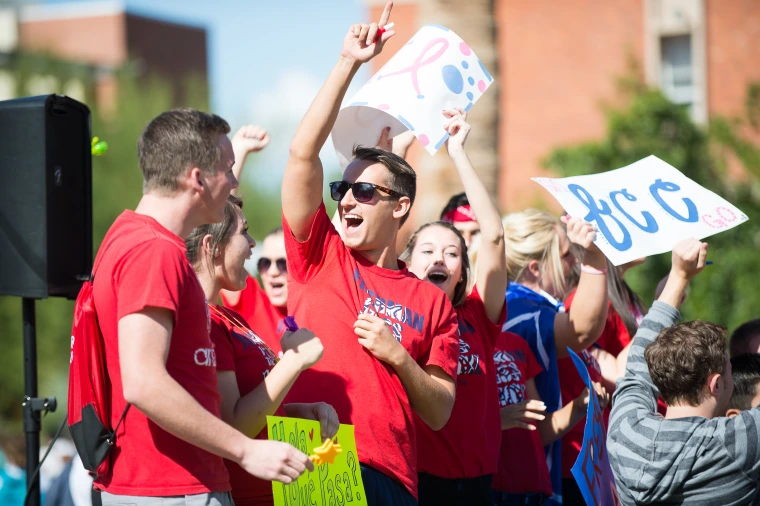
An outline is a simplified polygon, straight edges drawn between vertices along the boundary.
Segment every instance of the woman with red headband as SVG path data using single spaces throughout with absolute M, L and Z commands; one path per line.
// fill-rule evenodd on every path
M 452 196 L 441 213 L 440 220 L 451 224 L 462 234 L 469 252 L 471 251 L 473 242 L 479 237 L 480 231 L 480 226 L 472 209 L 465 192 Z
M 431 430 L 423 423 L 417 423 L 418 446 L 419 506 L 433 505 L 440 506 L 461 504 L 491 506 L 491 476 L 496 470 L 500 445 L 501 431 L 497 388 L 493 357 L 495 343 L 506 316 L 504 294 L 507 284 L 506 260 L 504 254 L 504 235 L 498 210 L 477 175 L 464 149 L 464 144 L 470 130 L 464 111 L 457 109 L 443 112 L 448 121 L 445 127 L 450 136 L 447 142 L 448 152 L 459 174 L 472 206 L 467 212 L 479 218 L 482 236 L 477 280 L 471 294 L 467 293 L 469 263 L 465 241 L 459 230 L 449 222 L 440 221 L 421 226 L 413 235 L 400 259 L 408 262 L 410 272 L 444 290 L 455 309 L 459 320 L 460 347 L 456 400 L 447 426 L 436 432 Z

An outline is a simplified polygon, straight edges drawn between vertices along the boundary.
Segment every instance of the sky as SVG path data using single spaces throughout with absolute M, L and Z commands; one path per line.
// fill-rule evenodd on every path
M 298 123 L 338 58 L 343 38 L 350 24 L 365 20 L 366 9 L 360 0 L 332 0 L 319 2 L 303 0 L 122 0 L 128 12 L 167 21 L 204 27 L 207 31 L 211 110 L 227 119 L 234 130 L 247 123 L 258 124 L 270 130 L 272 140 L 267 149 L 256 155 L 256 167 L 267 167 L 265 178 L 256 180 L 271 188 L 278 185 L 290 141 Z M 338 166 L 329 139 L 322 153 L 325 166 Z M 347 95 L 358 90 L 370 75 L 364 68 L 357 76 Z M 46 0 L 46 3 L 65 4 L 71 0 Z

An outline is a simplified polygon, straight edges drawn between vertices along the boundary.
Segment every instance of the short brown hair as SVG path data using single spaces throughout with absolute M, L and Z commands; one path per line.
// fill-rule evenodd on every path
M 397 155 L 379 148 L 355 145 L 352 154 L 354 160 L 366 160 L 382 164 L 389 170 L 390 176 L 387 183 L 389 188 L 410 198 L 410 207 L 408 212 L 401 218 L 401 226 L 405 223 L 408 218 L 416 196 L 416 173 L 412 168 L 404 159 Z
M 138 158 L 144 179 L 144 191 L 158 191 L 170 193 L 177 190 L 179 176 L 190 167 L 197 167 L 206 173 L 213 173 L 221 155 L 217 137 L 230 133 L 230 127 L 227 121 L 216 115 L 186 108 L 167 111 L 154 118 L 145 128 L 138 141 Z
M 700 321 L 691 321 L 662 330 L 655 341 L 646 348 L 645 357 L 652 380 L 667 404 L 685 403 L 691 406 L 696 406 L 700 404 L 708 377 L 712 374 L 724 374 L 727 359 L 726 340 L 726 328 L 712 323 Z
M 732 377 L 734 388 L 727 408 L 731 409 L 748 410 L 752 408 L 752 401 L 756 395 L 757 387 L 760 383 L 760 354 L 754 353 L 749 353 L 736 356 L 731 358 L 732 370 Z

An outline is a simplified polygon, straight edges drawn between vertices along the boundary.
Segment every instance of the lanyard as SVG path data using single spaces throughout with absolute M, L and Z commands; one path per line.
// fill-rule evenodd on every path
M 258 345 L 264 348 L 264 351 L 270 353 L 272 357 L 274 357 L 275 362 L 280 360 L 269 346 L 246 325 L 241 322 L 233 315 L 231 315 L 233 320 L 230 319 L 225 312 L 220 311 L 215 305 L 208 304 L 209 308 L 235 328 L 239 328 L 244 331 L 244 334 L 253 340 Z

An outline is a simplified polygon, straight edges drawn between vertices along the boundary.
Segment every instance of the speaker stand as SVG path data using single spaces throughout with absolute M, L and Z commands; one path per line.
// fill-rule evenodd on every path
M 24 374 L 24 401 L 22 405 L 24 409 L 24 430 L 26 437 L 26 476 L 28 493 L 29 497 L 25 504 L 29 506 L 41 506 L 39 473 L 36 471 L 39 464 L 41 422 L 41 412 L 54 412 L 56 408 L 56 401 L 55 397 L 43 398 L 37 398 L 38 386 L 36 328 L 35 299 L 23 298 L 22 303 L 23 334 Z

